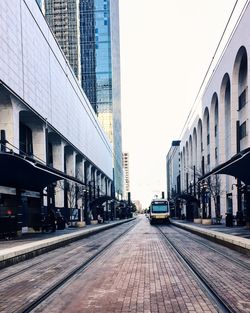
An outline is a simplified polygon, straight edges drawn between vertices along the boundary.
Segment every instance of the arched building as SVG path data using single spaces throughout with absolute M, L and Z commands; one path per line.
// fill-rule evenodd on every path
M 248 5 L 223 54 L 212 74 L 204 90 L 201 101 L 201 114 L 194 119 L 185 131 L 180 144 L 180 169 L 181 191 L 178 197 L 185 199 L 188 195 L 198 200 L 199 206 L 193 217 L 210 218 L 225 218 L 226 214 L 233 214 L 240 224 L 243 220 L 248 223 L 250 222 L 250 207 L 248 187 L 250 183 L 250 156 L 250 112 L 248 88 L 249 83 L 250 45 L 250 31 L 249 27 L 250 9 Z M 187 215 L 187 200 L 185 200 L 183 213 Z M 170 171 L 167 175 L 171 175 Z

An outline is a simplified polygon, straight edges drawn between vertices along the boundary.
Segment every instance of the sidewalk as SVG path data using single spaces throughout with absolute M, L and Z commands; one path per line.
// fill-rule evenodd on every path
M 23 234 L 21 238 L 19 238 L 8 240 L 0 240 L 0 269 L 6 266 L 17 263 L 20 261 L 27 259 L 57 248 L 64 245 L 87 236 L 116 226 L 125 223 L 134 219 L 134 218 L 129 219 L 116 221 L 111 221 L 108 223 L 92 225 L 85 226 L 84 228 L 68 228 L 64 230 L 58 230 L 53 233 L 41 233 Z
M 177 220 L 171 219 L 171 223 L 176 226 L 187 230 L 217 242 L 231 247 L 231 248 L 239 250 L 248 254 L 250 254 L 250 229 L 243 227 L 233 226 L 235 227 L 226 227 L 224 224 L 220 225 L 212 225 L 194 224 L 196 223 L 181 220 Z

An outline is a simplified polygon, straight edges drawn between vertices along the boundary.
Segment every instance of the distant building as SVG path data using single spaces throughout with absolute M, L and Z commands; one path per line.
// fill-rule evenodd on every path
M 129 166 L 129 153 L 123 153 L 123 161 L 124 177 L 124 184 L 125 198 L 127 198 L 128 193 L 130 190 L 130 183 Z
M 167 155 L 166 162 L 166 166 L 167 166 L 166 170 L 167 174 L 167 197 L 169 200 L 174 198 L 174 196 L 180 192 L 180 141 L 178 140 L 176 141 L 172 141 L 171 147 Z
M 135 205 L 138 212 L 142 213 L 142 205 L 140 201 L 139 200 L 135 200 L 133 201 Z

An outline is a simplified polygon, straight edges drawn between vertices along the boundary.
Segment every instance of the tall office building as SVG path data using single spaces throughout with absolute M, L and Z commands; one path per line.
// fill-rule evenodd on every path
M 114 0 L 45 0 L 45 15 L 47 20 L 54 32 L 64 52 L 81 83 L 84 90 L 94 110 L 97 114 L 100 122 L 103 127 L 113 146 L 114 183 L 116 195 L 122 198 L 123 190 L 122 149 L 121 126 L 120 82 L 120 60 L 119 27 L 119 1 Z M 80 70 L 76 64 L 76 60 L 80 61 Z M 80 50 L 76 48 L 79 42 Z
M 127 198 L 128 192 L 130 192 L 130 183 L 129 166 L 129 153 L 127 153 L 127 152 L 122 154 L 123 158 L 122 157 L 123 161 L 122 164 L 123 162 L 124 176 L 124 187 L 125 195 Z
M 75 74 L 79 81 L 81 81 L 80 48 L 80 36 L 79 13 L 79 0 L 44 0 L 44 4 L 45 16 L 48 23 L 52 29 L 58 42 L 70 64 Z

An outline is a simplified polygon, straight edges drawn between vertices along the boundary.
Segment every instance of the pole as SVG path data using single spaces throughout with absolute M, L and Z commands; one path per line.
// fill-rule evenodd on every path
M 1 138 L 0 140 L 1 146 L 1 152 L 6 152 L 6 137 L 5 130 L 1 130 L 1 136 L 0 134 Z

